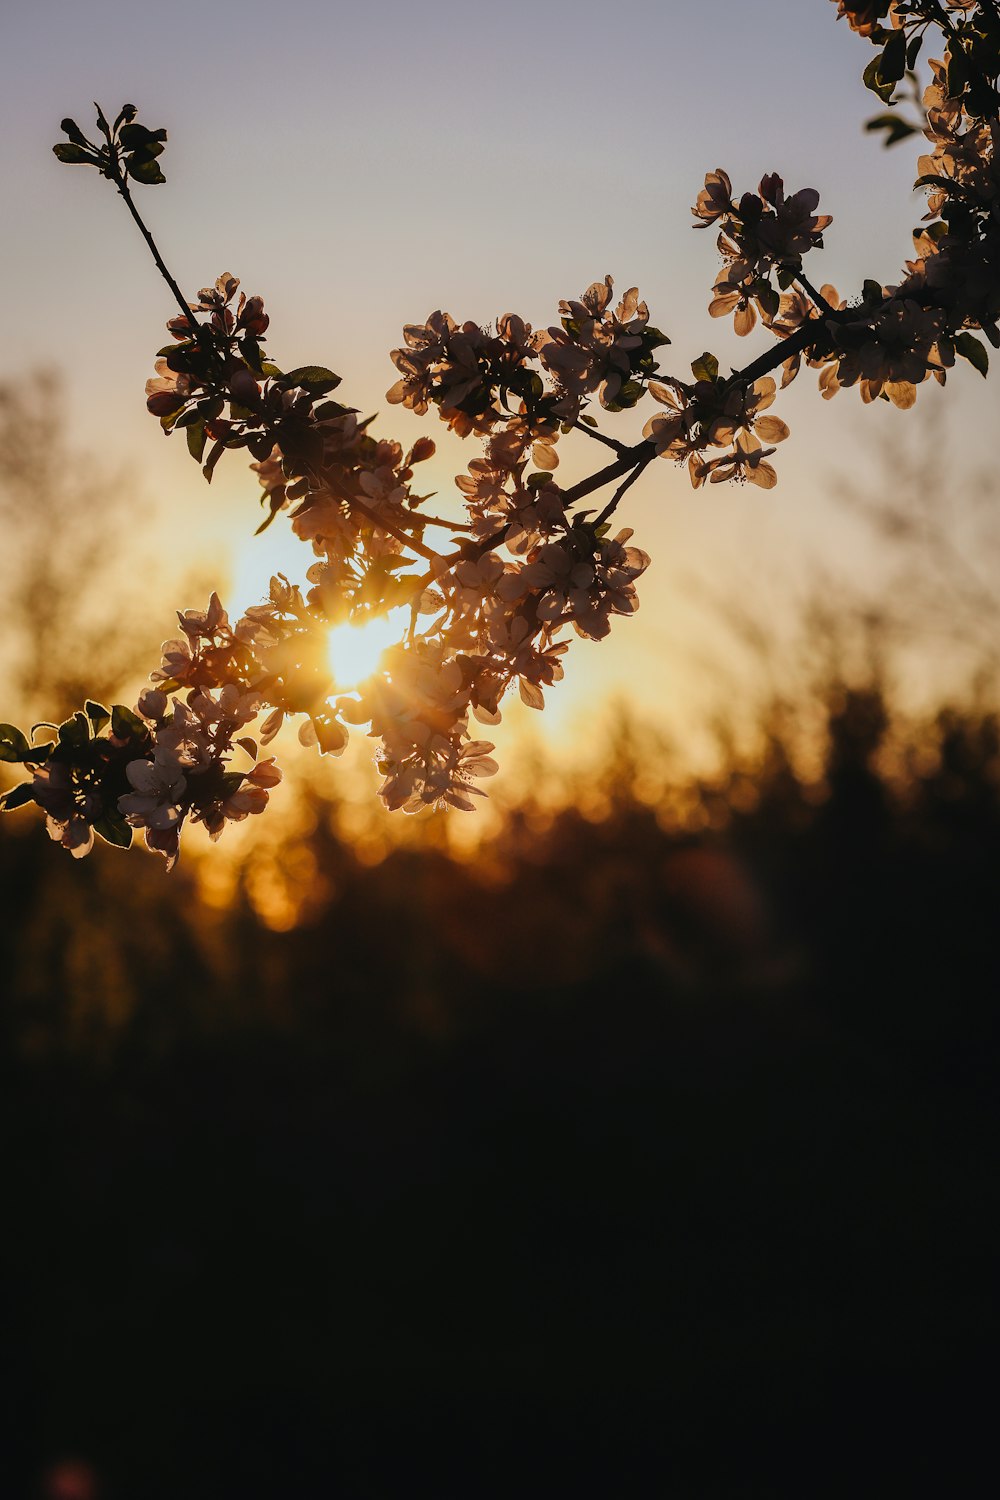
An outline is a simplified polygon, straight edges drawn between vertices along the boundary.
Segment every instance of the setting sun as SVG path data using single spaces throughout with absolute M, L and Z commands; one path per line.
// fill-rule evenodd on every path
M 405 609 L 397 609 L 358 624 L 345 623 L 332 629 L 328 636 L 328 661 L 337 689 L 347 689 L 355 686 L 378 669 L 382 655 L 390 647 L 400 641 L 405 631 L 409 616 Z

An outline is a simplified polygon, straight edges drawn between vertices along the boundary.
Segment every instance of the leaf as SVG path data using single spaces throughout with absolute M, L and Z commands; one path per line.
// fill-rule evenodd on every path
M 129 152 L 150 147 L 155 144 L 161 144 L 167 140 L 167 133 L 165 129 L 151 131 L 141 124 L 130 123 L 125 124 L 121 129 L 119 137 L 122 147 Z
M 201 463 L 206 443 L 206 435 L 204 418 L 191 423 L 186 430 L 187 446 L 190 454 L 197 462 Z
M 283 385 L 289 388 L 300 386 L 315 394 L 324 394 L 336 388 L 341 382 L 341 378 L 325 367 L 317 366 L 303 366 L 286 373 L 281 379 Z
M 918 132 L 918 127 L 910 123 L 900 115 L 890 114 L 881 114 L 873 117 L 865 122 L 864 128 L 867 132 L 886 131 L 886 136 L 882 146 L 888 148 Z
M 92 700 L 87 700 L 85 704 L 85 711 L 93 727 L 93 732 L 96 736 L 110 721 L 111 717 L 110 710 L 103 705 Z
M 713 382 L 718 378 L 719 368 L 719 361 L 714 355 L 706 351 L 699 358 L 692 362 L 691 368 L 696 380 Z
M 209 456 L 202 469 L 203 474 L 207 482 L 211 483 L 213 471 L 220 458 L 225 449 L 225 443 L 221 439 L 216 441 L 211 450 Z
M 77 711 L 73 716 L 59 725 L 58 730 L 59 744 L 77 749 L 90 742 L 91 728 L 90 721 L 87 715 L 81 711 Z
M 968 332 L 961 332 L 955 338 L 955 351 L 968 361 L 985 378 L 988 372 L 989 364 L 989 357 L 988 352 L 984 346 Z
M 22 763 L 30 753 L 31 747 L 23 732 L 15 726 L 7 723 L 0 723 L 0 762 L 7 763 Z
M 118 704 L 113 706 L 111 714 L 111 725 L 112 733 L 116 739 L 125 740 L 145 737 L 147 733 L 145 722 L 130 709 L 122 705 Z
M 93 824 L 94 832 L 107 842 L 117 847 L 128 848 L 132 842 L 133 830 L 122 813 L 115 807 L 105 809 L 100 817 Z
M 65 143 L 58 143 L 51 148 L 59 160 L 65 164 L 94 164 L 96 159 L 94 155 L 83 147 L 77 144 Z
M 27 804 L 34 800 L 33 782 L 21 782 L 0 795 L 0 811 L 9 812 Z
M 236 742 L 255 762 L 258 755 L 258 748 L 256 740 L 250 736 L 244 736 L 237 738 Z
M 952 99 L 961 99 L 968 80 L 968 72 L 964 55 L 958 49 L 955 43 L 949 45 L 949 57 L 946 76 L 948 93 Z
M 892 31 L 881 55 L 879 70 L 880 82 L 894 84 L 902 80 L 906 70 L 906 47 L 907 39 L 905 31 L 901 29 Z
M 147 185 L 156 185 L 165 183 L 166 179 L 155 160 L 145 155 L 137 160 L 138 152 L 126 161 L 128 175 L 133 179 Z
M 895 82 L 891 80 L 885 80 L 880 72 L 883 54 L 878 54 L 868 65 L 864 71 L 863 80 L 867 88 L 878 95 L 884 103 L 889 104 L 895 88 Z

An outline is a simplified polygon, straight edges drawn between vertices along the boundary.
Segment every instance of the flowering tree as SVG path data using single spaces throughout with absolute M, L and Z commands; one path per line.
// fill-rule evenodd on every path
M 6 810 L 34 802 L 46 813 L 49 834 L 78 858 L 90 851 L 96 835 L 125 848 L 137 827 L 172 868 L 185 821 L 203 822 L 214 840 L 229 822 L 262 812 L 281 775 L 272 758 L 259 758 L 289 716 L 300 720 L 299 740 L 333 756 L 345 750 L 350 726 L 364 726 L 379 741 L 380 796 L 390 809 L 444 805 L 472 811 L 477 781 L 496 771 L 492 744 L 470 726 L 497 724 L 503 697 L 515 684 L 524 703 L 542 709 L 545 689 L 560 678 L 570 632 L 601 640 L 615 615 L 634 614 L 648 557 L 611 521 L 630 487 L 658 457 L 686 465 L 691 484 L 748 482 L 769 490 L 778 480 L 770 460 L 789 429 L 769 408 L 805 363 L 817 369 L 826 400 L 848 385 L 906 410 L 929 375 L 942 383 L 959 354 L 985 375 L 989 357 L 975 330 L 1000 347 L 1000 109 L 1000 3 L 996 0 L 838 0 L 838 15 L 877 48 L 864 81 L 891 110 L 930 32 L 944 43 L 923 98 L 930 152 L 919 159 L 917 185 L 929 188 L 928 209 L 898 286 L 868 282 L 851 302 L 809 280 L 803 264 L 831 222 L 811 187 L 789 194 L 775 173 L 737 199 L 722 168 L 709 173 L 693 210 L 697 228 L 715 227 L 722 264 L 708 309 L 745 337 L 759 322 L 776 341 L 766 353 L 729 375 L 705 352 L 684 379 L 661 368 L 660 351 L 669 344 L 634 287 L 616 301 L 610 275 L 559 305 L 557 323 L 538 330 L 511 312 L 486 329 L 439 311 L 404 330 L 388 400 L 483 441 L 483 450 L 456 480 L 465 511 L 461 522 L 429 514 L 415 487 L 415 468 L 435 451 L 425 436 L 406 453 L 333 395 L 341 379 L 324 366 L 282 370 L 263 349 L 269 321 L 260 296 L 247 297 L 228 271 L 188 302 L 165 264 L 133 201 L 132 184 L 159 184 L 166 131 L 147 129 L 127 104 L 111 124 L 98 108 L 96 142 L 68 118 L 55 153 L 62 162 L 94 166 L 114 186 L 141 232 L 178 306 L 146 392 L 148 408 L 168 434 L 182 432 L 207 481 L 226 450 L 247 449 L 261 487 L 265 529 L 281 509 L 315 556 L 303 587 L 278 575 L 267 599 L 233 623 L 215 593 L 204 611 L 186 610 L 135 710 L 91 702 L 61 725 L 0 726 L 0 760 L 23 764 L 32 776 L 3 795 Z M 324 645 L 329 628 L 404 607 L 409 625 L 376 672 L 349 693 L 331 677 Z M 559 441 L 578 434 L 609 450 L 596 472 L 566 488 L 556 480 Z M 657 406 L 637 444 L 627 445 L 603 430 L 598 419 L 631 409 L 648 396 Z M 890 112 L 869 123 L 893 142 L 918 128 Z M 427 540 L 441 531 L 451 536 L 444 551 Z

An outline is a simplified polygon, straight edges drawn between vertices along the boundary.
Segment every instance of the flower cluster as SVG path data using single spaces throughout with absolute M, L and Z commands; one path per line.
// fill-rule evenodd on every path
M 771 281 L 774 273 L 780 289 L 785 290 L 802 268 L 802 258 L 809 250 L 823 247 L 823 232 L 832 221 L 830 216 L 816 214 L 820 194 L 810 187 L 786 197 L 782 179 L 774 173 L 764 176 L 756 193 L 743 193 L 738 203 L 733 200 L 731 179 L 720 167 L 708 175 L 692 211 L 699 221 L 695 228 L 719 225 L 718 246 L 726 267 L 714 285 L 709 310 L 712 317 L 733 315 L 736 334 L 746 337 L 756 325 L 758 310 L 767 325 L 779 312 L 780 294 Z
M 708 174 L 693 211 L 699 227 L 716 226 L 723 270 L 714 283 L 709 313 L 732 317 L 740 337 L 763 325 L 773 349 L 727 377 L 708 351 L 691 365 L 691 380 L 661 371 L 656 352 L 669 343 L 634 287 L 616 301 L 610 275 L 560 304 L 553 325 L 536 329 L 512 312 L 485 328 L 440 311 L 404 329 L 388 400 L 423 417 L 433 408 L 451 431 L 484 444 L 456 480 L 461 518 L 428 515 L 413 476 L 435 447 L 425 436 L 408 449 L 371 433 L 371 420 L 332 397 L 340 378 L 323 365 L 281 370 L 263 350 L 269 322 L 261 297 L 247 297 L 228 271 L 188 303 L 164 270 L 179 307 L 147 388 L 147 404 L 167 434 L 181 431 L 208 481 L 224 451 L 246 448 L 259 482 L 267 527 L 281 510 L 313 556 L 302 586 L 276 576 L 268 597 L 232 625 L 215 594 L 205 611 L 185 611 L 135 711 L 89 703 L 39 745 L 11 725 L 0 725 L 0 760 L 25 766 L 31 777 L 0 797 L 6 809 L 34 802 L 45 812 L 52 837 L 80 857 L 98 836 L 125 847 L 136 830 L 173 865 L 185 823 L 201 822 L 216 839 L 228 823 L 262 812 L 281 773 L 259 754 L 292 718 L 302 743 L 337 756 L 357 726 L 376 740 L 383 803 L 412 812 L 435 804 L 469 811 L 496 764 L 476 725 L 496 725 L 509 690 L 537 710 L 561 675 L 571 633 L 597 640 L 638 607 L 637 583 L 650 560 L 611 519 L 627 491 L 657 456 L 686 465 L 693 486 L 736 481 L 770 489 L 778 478 L 770 460 L 789 428 L 770 408 L 804 363 L 816 369 L 824 398 L 847 386 L 905 409 L 930 375 L 942 383 L 959 355 L 986 374 L 987 352 L 975 332 L 1000 347 L 999 7 L 987 0 L 837 0 L 839 15 L 878 49 L 864 78 L 887 106 L 933 26 L 945 33 L 946 48 L 925 95 L 927 151 L 918 164 L 928 208 L 898 286 L 866 282 L 860 298 L 848 303 L 828 284 L 815 291 L 802 265 L 830 223 L 811 187 L 788 194 L 776 173 L 737 199 L 722 168 Z M 95 146 L 69 120 L 57 156 L 96 168 L 117 187 L 139 224 L 129 181 L 157 182 L 165 132 L 145 130 L 127 105 Z M 370 678 L 350 688 L 332 676 L 325 647 L 331 627 L 367 620 L 403 605 L 410 625 Z M 557 483 L 558 444 L 572 433 L 604 444 L 604 465 L 570 486 Z M 598 418 L 632 409 L 648 394 L 659 407 L 631 447 L 598 429 Z M 600 491 L 611 492 L 599 509 L 581 505 Z

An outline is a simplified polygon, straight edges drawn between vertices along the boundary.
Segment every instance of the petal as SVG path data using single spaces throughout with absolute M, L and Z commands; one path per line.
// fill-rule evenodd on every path
M 766 416 L 756 420 L 755 429 L 760 438 L 767 443 L 777 443 L 783 441 L 789 436 L 790 430 L 787 424 L 780 418 L 773 416 Z

